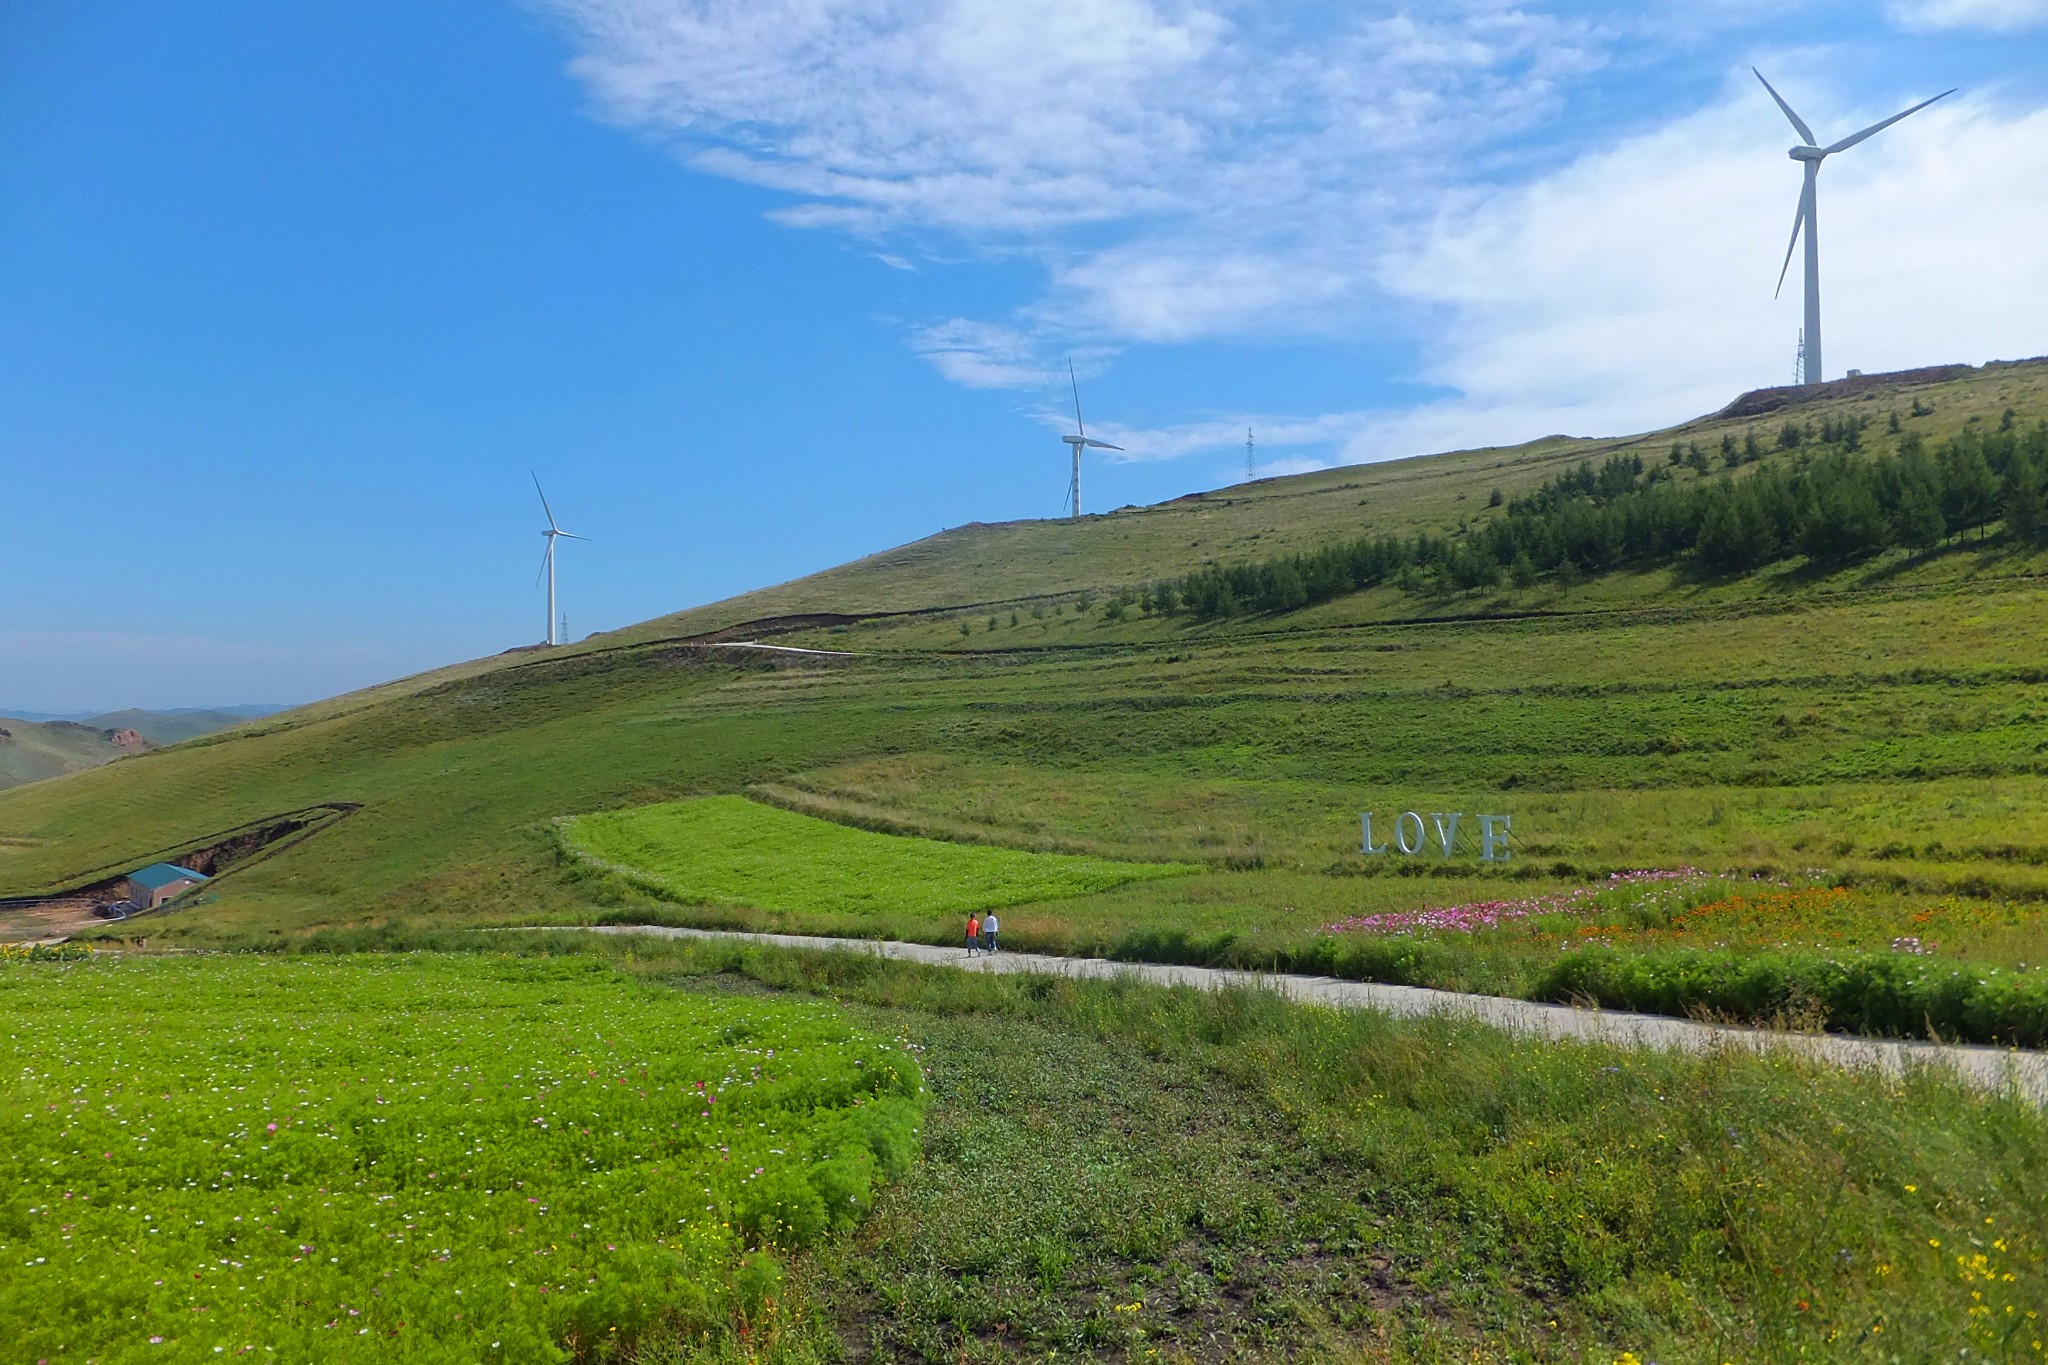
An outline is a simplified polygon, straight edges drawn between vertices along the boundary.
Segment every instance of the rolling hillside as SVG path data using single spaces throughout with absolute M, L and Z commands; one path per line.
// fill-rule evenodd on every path
M 104 764 L 146 747 L 142 742 L 124 748 L 115 743 L 115 729 L 68 721 L 41 722 L 0 717 L 0 788 L 41 780 Z
M 118 758 L 230 728 L 250 718 L 249 712 L 202 710 L 157 711 L 131 709 L 75 719 L 21 718 L 0 717 L 0 789 L 109 763 Z
M 1794 557 L 1756 573 L 1709 575 L 1688 560 L 1468 590 L 1393 582 L 1300 609 L 1203 620 L 1142 606 L 1135 589 L 1215 563 L 1304 550 L 1363 534 L 1447 533 L 1485 523 L 1582 460 L 1641 453 L 1671 488 L 1734 486 L 1814 454 L 1774 444 L 1755 461 L 1696 469 L 1668 452 L 1864 414 L 1864 452 L 1878 459 L 1913 435 L 1933 446 L 1975 429 L 2030 432 L 2048 416 L 2048 364 L 2032 362 L 1916 384 L 1880 380 L 1760 415 L 1716 415 L 1652 436 L 1597 442 L 1557 440 L 1306 475 L 1078 521 L 967 527 L 819 575 L 548 652 L 521 651 L 409 679 L 0 796 L 0 896 L 58 892 L 288 812 L 333 802 L 358 808 L 322 831 L 226 875 L 152 934 L 219 938 L 397 918 L 462 923 L 587 920 L 640 914 L 951 940 L 950 915 L 752 915 L 661 903 L 578 868 L 559 844 L 558 819 L 696 795 L 737 793 L 848 824 L 1019 848 L 1204 866 L 1202 873 L 1007 912 L 1019 944 L 1186 955 L 1309 952 L 1329 924 L 1364 912 L 1569 888 L 1618 870 L 1694 864 L 1780 879 L 1819 870 L 1908 914 L 1933 901 L 2029 907 L 2048 896 L 2048 585 L 2042 553 L 1995 523 L 1922 550 L 1894 549 L 1828 567 Z M 1494 812 L 1512 817 L 1519 859 L 1509 868 L 1376 862 L 1357 853 L 1360 810 Z M 1999 911 L 1957 942 L 1993 960 L 2026 960 L 2041 932 L 2036 913 Z M 839 653 L 800 656 L 720 645 L 754 635 Z

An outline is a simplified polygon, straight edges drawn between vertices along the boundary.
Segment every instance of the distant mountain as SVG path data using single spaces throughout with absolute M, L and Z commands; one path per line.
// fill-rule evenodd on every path
M 84 724 L 103 730 L 135 730 L 154 746 L 168 745 L 227 728 L 276 709 L 223 708 L 218 710 L 184 709 L 166 711 L 130 709 L 100 714 L 83 719 Z
M 0 710 L 0 714 L 31 722 L 66 721 L 93 723 L 108 715 L 175 717 L 202 715 L 228 716 L 237 721 L 258 718 L 291 709 L 282 704 L 244 704 L 204 707 L 180 707 L 141 709 L 113 712 L 86 711 L 46 712 L 30 710 Z
M 112 712 L 63 715 L 31 713 L 16 717 L 0 716 L 0 789 L 105 764 L 117 758 L 213 733 L 286 708 L 270 706 L 235 706 L 211 709 L 181 708 L 162 710 L 131 709 Z

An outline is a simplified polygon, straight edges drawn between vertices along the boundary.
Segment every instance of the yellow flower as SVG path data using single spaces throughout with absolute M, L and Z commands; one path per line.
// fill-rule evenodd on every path
M 1928 1244 L 1930 1247 L 1939 1248 L 1941 1244 L 1939 1239 L 1935 1238 L 1928 1239 Z
M 1907 1184 L 1903 1187 L 1907 1193 L 1917 1193 L 1917 1185 Z

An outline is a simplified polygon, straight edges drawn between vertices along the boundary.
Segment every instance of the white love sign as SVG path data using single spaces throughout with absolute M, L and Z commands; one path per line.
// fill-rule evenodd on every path
M 1392 842 L 1375 842 L 1371 812 L 1361 813 L 1362 853 L 1369 856 L 1386 855 L 1391 848 L 1402 855 L 1411 857 L 1423 854 L 1431 845 L 1431 833 L 1442 857 L 1451 857 L 1456 848 L 1461 825 L 1466 816 L 1455 812 L 1432 812 L 1426 825 L 1423 814 L 1413 811 L 1403 811 L 1392 822 Z M 1479 862 L 1509 862 L 1511 855 L 1508 843 L 1511 830 L 1510 816 L 1481 814 L 1475 817 L 1479 827 Z

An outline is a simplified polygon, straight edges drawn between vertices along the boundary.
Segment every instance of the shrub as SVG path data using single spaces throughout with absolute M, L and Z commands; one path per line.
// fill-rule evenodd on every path
M 1563 955 L 1543 972 L 1531 992 L 1533 998 L 1557 1001 L 1585 1000 L 1612 1007 L 1675 1015 L 1704 1011 L 1734 1019 L 1761 1023 L 1814 1014 L 1829 1030 L 2034 1047 L 2048 1045 L 2048 973 L 1963 967 L 1913 955 L 1677 949 L 1634 953 L 1593 947 Z

